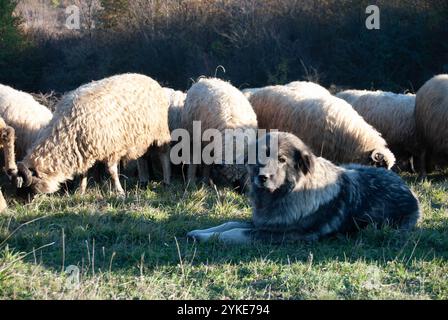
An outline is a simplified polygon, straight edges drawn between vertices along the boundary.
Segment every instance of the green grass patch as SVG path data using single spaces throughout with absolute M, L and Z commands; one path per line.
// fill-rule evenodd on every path
M 418 184 L 412 176 L 405 177 L 421 201 L 424 215 L 416 230 L 406 235 L 391 229 L 376 230 L 368 229 L 351 238 L 342 237 L 311 244 L 299 243 L 282 246 L 265 245 L 247 246 L 233 246 L 216 243 L 198 244 L 187 240 L 185 234 L 193 229 L 210 227 L 229 220 L 250 219 L 250 205 L 245 196 L 226 189 L 215 190 L 207 187 L 185 189 L 179 181 L 168 188 L 154 182 L 144 191 L 128 185 L 128 197 L 122 200 L 109 193 L 107 186 L 89 188 L 87 195 L 63 194 L 37 197 L 31 204 L 12 201 L 7 212 L 0 216 L 0 299 L 448 299 L 448 183 L 442 179 L 434 179 Z M 78 276 L 64 272 L 75 265 L 79 270 Z

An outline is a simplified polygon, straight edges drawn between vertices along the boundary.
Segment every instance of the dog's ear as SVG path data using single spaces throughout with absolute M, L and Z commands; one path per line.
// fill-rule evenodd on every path
M 294 166 L 296 170 L 300 170 L 304 175 L 306 175 L 312 172 L 314 168 L 314 158 L 311 152 L 306 151 L 298 149 L 294 149 Z

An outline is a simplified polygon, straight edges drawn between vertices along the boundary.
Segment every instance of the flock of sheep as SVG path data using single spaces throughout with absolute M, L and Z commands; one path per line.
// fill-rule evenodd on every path
M 0 84 L 0 146 L 3 147 L 5 172 L 13 184 L 19 188 L 28 188 L 37 193 L 52 193 L 57 191 L 62 183 L 77 176 L 81 176 L 80 189 L 83 193 L 87 186 L 87 172 L 98 162 L 104 163 L 112 179 L 116 192 L 121 195 L 126 194 L 120 182 L 118 168 L 120 161 L 136 160 L 140 182 L 145 185 L 149 180 L 147 153 L 152 146 L 161 160 L 164 183 L 169 184 L 171 173 L 170 153 L 171 133 L 177 129 L 186 129 L 192 134 L 192 121 L 201 121 L 201 130 L 212 129 L 276 129 L 294 134 L 304 141 L 315 154 L 336 163 L 356 163 L 391 168 L 397 167 L 419 171 L 422 178 L 429 170 L 446 165 L 444 158 L 448 152 L 448 75 L 438 75 L 426 82 L 416 94 L 398 94 L 380 91 L 348 90 L 333 95 L 326 89 L 314 83 L 297 81 L 287 84 L 240 90 L 229 83 L 215 78 L 202 78 L 185 93 L 162 87 L 154 80 L 144 75 L 134 74 L 122 74 L 86 84 L 65 94 L 56 105 L 54 113 L 34 99 L 31 95 Z M 215 176 L 229 183 L 243 185 L 246 174 L 244 166 L 228 164 L 212 166 L 203 164 L 201 177 L 207 180 Z M 188 168 L 188 180 L 192 182 L 196 179 L 198 165 L 192 164 Z M 2 195 L 1 209 L 7 208 Z

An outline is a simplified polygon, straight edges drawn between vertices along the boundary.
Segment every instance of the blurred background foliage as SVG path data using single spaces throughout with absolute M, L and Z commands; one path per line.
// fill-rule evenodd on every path
M 164 85 L 179 89 L 187 89 L 199 75 L 213 76 L 218 65 L 224 65 L 226 72 L 218 71 L 219 77 L 229 80 L 238 87 L 253 87 L 302 79 L 316 81 L 326 86 L 381 89 L 397 91 L 416 90 L 434 74 L 448 72 L 448 0 L 400 0 L 374 1 L 381 11 L 381 30 L 366 30 L 366 8 L 373 1 L 361 0 L 117 0 L 0 0 L 0 82 L 28 91 L 68 91 L 86 82 L 122 72 L 137 72 L 150 75 Z M 81 17 L 81 30 L 70 30 L 64 26 L 67 16 L 65 8 L 71 5 L 79 6 Z

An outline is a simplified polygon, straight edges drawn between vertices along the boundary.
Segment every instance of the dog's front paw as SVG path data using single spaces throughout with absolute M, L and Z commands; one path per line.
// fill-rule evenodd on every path
M 210 240 L 212 238 L 218 234 L 214 233 L 208 233 L 200 232 L 200 230 L 195 230 L 188 233 L 187 234 L 187 238 L 198 242 L 206 242 Z

